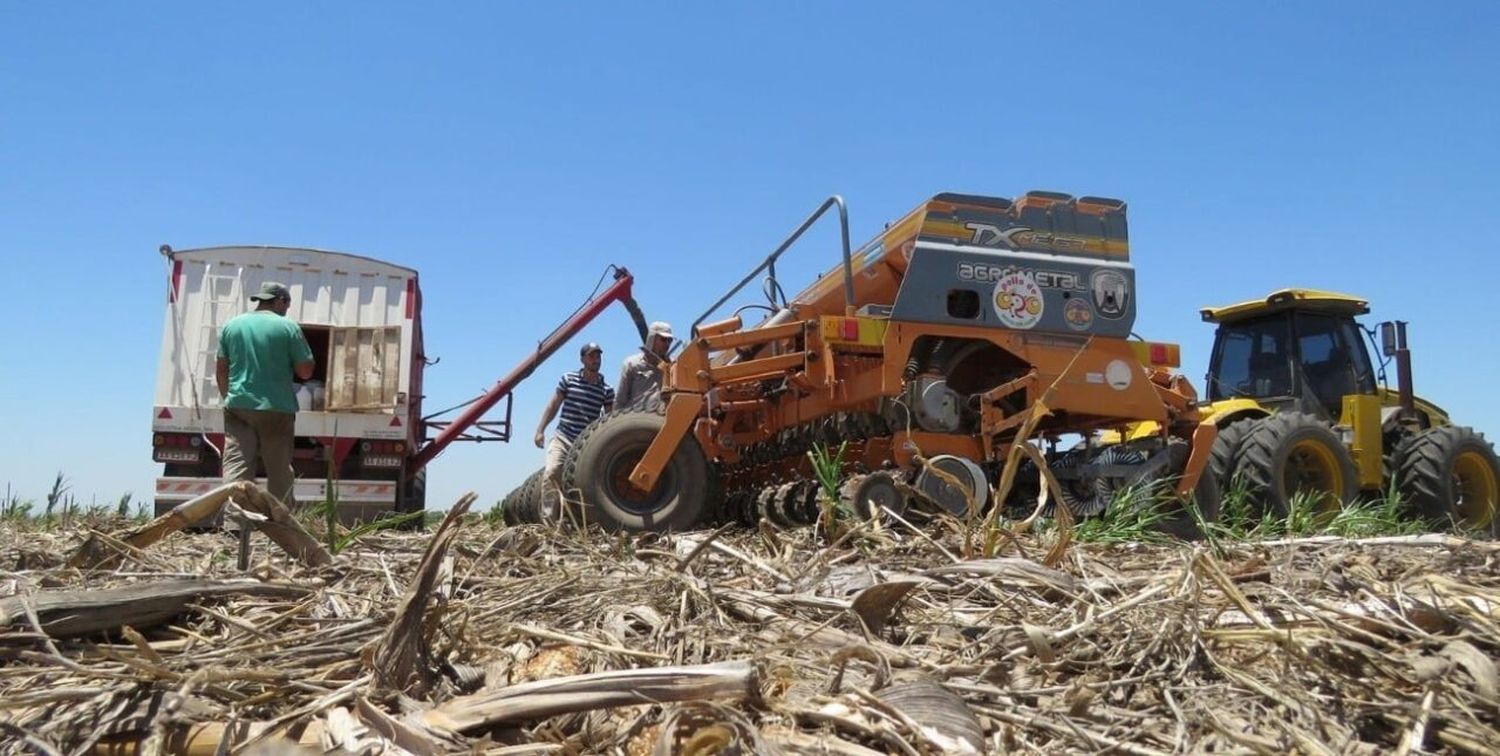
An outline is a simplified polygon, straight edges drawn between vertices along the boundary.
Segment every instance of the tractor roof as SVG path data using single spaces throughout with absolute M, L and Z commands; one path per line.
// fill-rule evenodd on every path
M 1221 307 L 1207 307 L 1200 310 L 1204 322 L 1225 323 L 1234 322 L 1269 313 L 1291 310 L 1317 312 L 1335 315 L 1355 316 L 1367 314 L 1370 309 L 1366 300 L 1340 293 L 1308 289 L 1288 288 L 1273 292 L 1263 299 L 1248 301 Z

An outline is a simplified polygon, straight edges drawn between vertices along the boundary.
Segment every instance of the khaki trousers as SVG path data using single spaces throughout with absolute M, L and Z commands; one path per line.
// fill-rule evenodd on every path
M 295 477 L 292 465 L 292 455 L 296 414 L 264 410 L 224 409 L 225 445 L 223 459 L 223 472 L 226 481 L 255 481 L 256 460 L 263 462 L 266 472 L 268 492 L 289 506 L 293 503 L 292 495 Z
M 560 434 L 554 434 L 546 447 L 542 489 L 543 503 L 542 513 L 545 519 L 561 509 L 553 509 L 554 505 L 560 506 L 562 501 L 562 470 L 571 442 Z

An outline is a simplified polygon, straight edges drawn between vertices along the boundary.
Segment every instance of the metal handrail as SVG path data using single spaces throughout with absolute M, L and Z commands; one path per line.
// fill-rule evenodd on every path
M 844 281 L 846 308 L 852 308 L 854 303 L 854 290 L 851 251 L 849 237 L 847 210 L 844 200 L 838 195 L 832 195 L 814 212 L 754 270 L 699 317 L 691 326 L 690 333 L 696 332 L 697 327 L 754 279 L 760 272 L 771 269 L 771 280 L 775 280 L 774 264 L 779 257 L 793 244 L 831 207 L 836 205 L 839 211 L 842 241 L 842 257 L 844 269 Z

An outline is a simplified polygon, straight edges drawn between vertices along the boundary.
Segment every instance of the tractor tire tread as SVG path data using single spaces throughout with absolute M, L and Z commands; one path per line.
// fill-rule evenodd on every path
M 1215 478 L 1221 491 L 1229 490 L 1235 459 L 1247 438 L 1252 434 L 1261 418 L 1247 418 L 1234 421 L 1220 429 L 1217 437 L 1210 450 L 1210 457 L 1208 470 Z
M 1298 435 L 1313 435 L 1332 449 L 1345 481 L 1344 491 L 1328 492 L 1337 496 L 1340 506 L 1346 506 L 1353 501 L 1358 489 L 1357 473 L 1349 452 L 1327 422 L 1313 415 L 1299 412 L 1284 412 L 1258 421 L 1243 442 L 1235 459 L 1230 477 L 1240 476 L 1252 504 L 1283 518 L 1289 514 L 1292 492 L 1282 491 L 1279 471 L 1289 450 L 1287 445 Z
M 1470 427 L 1450 425 L 1427 429 L 1405 440 L 1397 449 L 1395 462 L 1398 490 L 1406 506 L 1411 513 L 1428 521 L 1446 523 L 1458 514 L 1451 485 L 1451 468 L 1458 455 L 1467 449 L 1486 455 L 1493 471 L 1499 466 L 1492 444 Z

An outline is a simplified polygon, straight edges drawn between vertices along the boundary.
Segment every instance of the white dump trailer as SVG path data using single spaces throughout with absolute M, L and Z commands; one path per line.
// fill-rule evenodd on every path
M 294 464 L 297 474 L 295 497 L 303 504 L 327 500 L 327 481 L 333 480 L 344 518 L 363 519 L 385 511 L 410 512 L 424 507 L 425 471 L 409 463 L 427 437 L 421 413 L 423 355 L 420 290 L 416 270 L 365 257 L 313 249 L 257 246 L 228 246 L 176 251 L 163 246 L 169 272 L 160 360 L 155 389 L 152 426 L 153 459 L 164 467 L 155 487 L 156 511 L 162 512 L 221 483 L 223 419 L 215 377 L 219 329 L 231 318 L 254 307 L 249 297 L 267 280 L 287 284 L 293 300 L 287 316 L 299 323 L 314 353 L 316 366 L 312 379 L 299 385 Z

